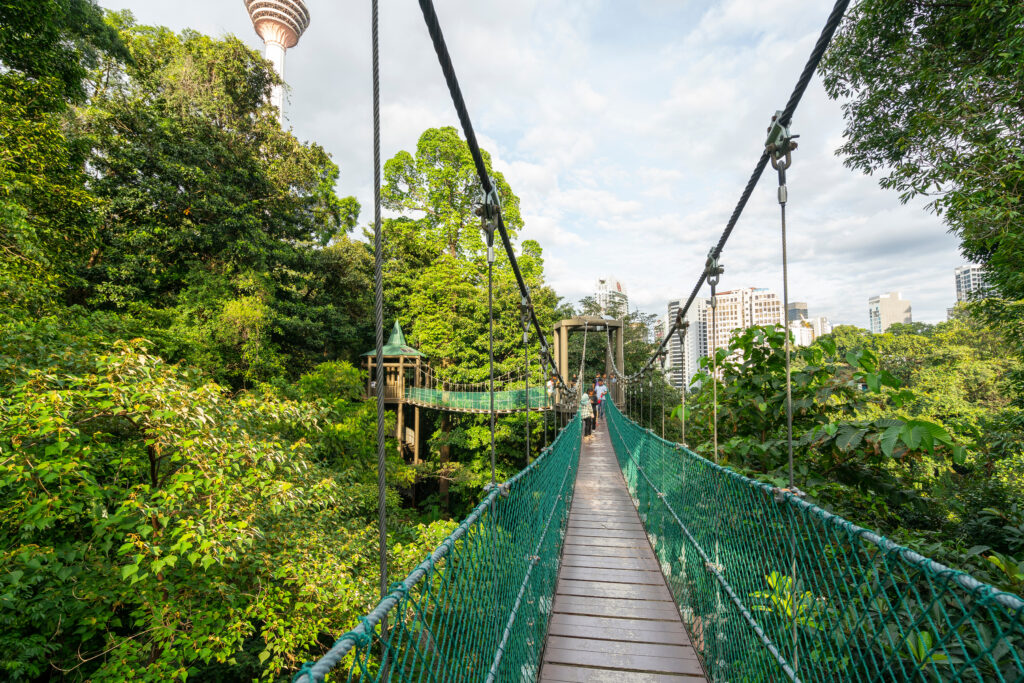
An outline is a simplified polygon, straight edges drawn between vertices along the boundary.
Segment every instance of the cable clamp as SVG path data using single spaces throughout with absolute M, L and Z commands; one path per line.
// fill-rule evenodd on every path
M 799 499 L 804 499 L 807 494 L 794 486 L 785 488 L 775 487 L 772 488 L 772 492 L 776 501 L 779 502 L 783 502 L 787 493 Z
M 483 485 L 483 493 L 488 494 L 497 487 L 498 491 L 498 495 L 504 498 L 509 498 L 509 489 L 511 486 L 507 480 L 501 483 L 496 483 L 493 481 L 489 481 Z
M 705 272 L 708 284 L 712 287 L 716 287 L 720 280 L 720 275 L 724 272 L 724 268 L 720 263 L 715 253 L 715 249 L 713 247 L 709 252 L 705 266 Z
M 501 204 L 496 187 L 492 178 L 490 192 L 482 192 L 480 204 L 474 212 L 482 218 L 481 228 L 484 234 L 486 244 L 488 248 L 488 263 L 494 263 L 493 251 L 494 233 L 498 227 L 501 214 Z
M 765 148 L 770 158 L 773 168 L 777 170 L 784 170 L 789 168 L 792 164 L 791 152 L 798 146 L 795 140 L 800 135 L 792 135 L 788 125 L 781 125 L 782 111 L 777 111 L 772 117 L 771 123 L 767 131 L 768 136 L 765 144 Z M 786 203 L 782 197 L 785 193 L 784 189 L 780 189 L 780 203 Z

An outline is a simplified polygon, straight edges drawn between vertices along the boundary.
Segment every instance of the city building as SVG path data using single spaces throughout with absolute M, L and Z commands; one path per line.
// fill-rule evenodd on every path
M 681 341 L 677 332 L 669 339 L 667 364 L 668 382 L 677 389 L 681 389 L 685 380 L 688 387 L 694 375 L 698 372 L 700 358 L 707 356 L 707 336 L 708 312 L 707 299 L 698 297 L 693 302 L 684 320 L 690 323 L 685 335 Z M 667 321 L 675 322 L 680 307 L 685 304 L 686 298 L 669 301 Z
M 285 76 L 285 57 L 287 49 L 294 47 L 310 24 L 310 14 L 304 0 L 245 0 L 246 6 L 256 32 L 265 43 L 265 57 L 272 62 L 275 70 L 283 82 Z M 279 120 L 283 119 L 284 96 L 283 86 L 279 85 L 273 88 L 271 96 L 271 104 L 277 107 Z
M 898 291 L 886 294 L 879 295 L 869 298 L 869 328 L 871 332 L 877 334 L 885 332 L 893 323 L 912 323 L 911 305 L 909 301 L 901 299 L 901 295 Z
M 829 319 L 823 316 L 817 316 L 813 318 L 804 318 L 789 321 L 788 326 L 796 346 L 808 346 L 813 343 L 816 339 L 824 335 L 832 332 L 832 325 Z
M 787 320 L 791 322 L 806 319 L 808 318 L 808 306 L 806 302 L 789 302 L 787 309 Z
M 763 288 L 751 288 L 723 291 L 716 294 L 717 308 L 715 330 L 711 329 L 711 315 L 709 311 L 708 348 L 727 348 L 734 331 L 754 326 L 773 325 L 783 325 L 782 302 L 775 293 Z
M 595 299 L 600 309 L 600 315 L 618 318 L 626 314 L 629 306 L 628 293 L 625 284 L 612 276 L 598 279 L 595 288 Z
M 985 281 L 983 267 L 975 264 L 971 264 L 955 268 L 954 276 L 955 276 L 957 302 L 963 302 L 972 299 L 972 294 L 978 293 L 982 294 L 986 293 L 989 289 Z

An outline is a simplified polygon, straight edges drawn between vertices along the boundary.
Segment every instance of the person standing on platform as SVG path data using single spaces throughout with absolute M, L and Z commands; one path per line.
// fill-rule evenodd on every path
M 597 423 L 599 403 L 596 393 L 595 389 L 591 389 L 587 392 L 590 397 L 592 410 L 593 414 L 592 421 L 592 428 L 596 430 Z
M 597 398 L 597 419 L 599 420 L 604 418 L 604 400 L 608 390 L 603 381 L 603 379 L 599 379 L 597 383 L 597 387 L 595 391 Z

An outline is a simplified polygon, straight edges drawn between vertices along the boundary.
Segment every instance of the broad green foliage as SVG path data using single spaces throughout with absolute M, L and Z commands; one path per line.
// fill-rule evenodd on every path
M 130 310 L 158 331 L 152 335 L 165 355 L 204 367 L 220 379 L 236 385 L 274 378 L 336 355 L 354 356 L 362 327 L 352 321 L 367 311 L 368 289 L 366 249 L 353 246 L 344 233 L 353 226 L 359 209 L 352 198 L 341 200 L 333 193 L 339 170 L 319 145 L 301 143 L 280 127 L 265 96 L 278 79 L 265 61 L 235 38 L 216 40 L 188 31 L 177 35 L 163 28 L 136 27 L 128 16 L 114 17 L 134 60 L 129 65 L 107 60 L 94 74 L 95 93 L 79 116 L 92 144 L 93 190 L 102 205 L 103 222 L 97 250 L 79 270 L 90 285 L 83 299 L 90 305 Z
M 961 238 L 962 251 L 969 259 L 983 264 L 997 297 L 982 309 L 990 320 L 999 322 L 1020 356 L 1024 355 L 1024 219 L 1024 120 L 1020 113 L 1020 94 L 1024 76 L 1024 6 L 1016 0 L 988 0 L 984 2 L 891 2 L 887 0 L 861 0 L 849 12 L 821 66 L 828 95 L 843 102 L 847 141 L 839 150 L 849 166 L 871 174 L 882 170 L 881 185 L 898 191 L 904 201 L 917 196 L 929 197 L 931 209 L 943 215 L 948 227 Z M 1023 398 L 1021 374 L 1014 373 L 1017 400 Z
M 6 325 L 0 348 L 0 516 L 0 613 L 3 671 L 10 680 L 32 679 L 57 669 L 78 680 L 170 680 L 192 674 L 201 680 L 273 679 L 317 648 L 323 632 L 337 632 L 376 600 L 375 543 L 376 485 L 370 457 L 374 404 L 351 403 L 360 379 L 348 364 L 327 364 L 294 385 L 292 399 L 269 391 L 232 397 L 222 388 L 174 368 L 146 353 L 142 342 L 118 342 L 106 349 L 75 340 L 77 333 L 49 320 L 37 325 Z M 415 529 L 397 517 L 392 528 L 395 571 L 407 569 L 451 528 L 445 523 Z M 410 481 L 407 467 L 391 453 L 389 479 L 399 485 Z M 398 515 L 398 496 L 389 496 L 389 508 Z
M 86 97 L 86 88 L 82 86 L 89 69 L 95 66 L 103 53 L 109 54 L 126 61 L 131 59 L 115 30 L 104 22 L 102 11 L 93 0 L 3 0 L 0 4 L 0 64 L 32 81 L 48 81 L 55 87 L 45 100 L 56 109 L 63 108 L 65 100 L 80 101 Z
M 1022 439 L 1021 415 L 1008 404 L 1000 389 L 1016 362 L 998 355 L 998 334 L 969 317 L 948 323 L 872 336 L 844 326 L 809 347 L 793 349 L 793 425 L 796 484 L 819 502 L 851 520 L 920 543 L 947 542 L 945 549 L 930 548 L 929 554 L 957 566 L 966 566 L 993 583 L 1015 589 L 981 557 L 985 552 L 1020 553 L 1024 548 L 1016 531 L 1024 522 L 1024 489 L 1018 476 Z M 784 333 L 779 328 L 751 328 L 735 335 L 729 349 L 717 351 L 719 460 L 726 464 L 781 485 L 788 481 L 785 398 Z M 711 458 L 711 362 L 706 358 L 703 372 L 695 380 L 702 385 L 687 397 L 687 442 Z

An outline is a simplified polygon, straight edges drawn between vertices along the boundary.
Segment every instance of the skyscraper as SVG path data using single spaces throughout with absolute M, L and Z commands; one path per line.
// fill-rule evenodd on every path
M 987 291 L 988 287 L 984 278 L 983 267 L 979 265 L 971 264 L 955 268 L 955 275 L 957 302 L 961 302 L 968 301 L 971 297 L 970 295 L 976 292 L 983 293 Z
M 709 325 L 708 332 L 708 348 L 727 348 L 734 331 L 754 326 L 777 325 L 784 325 L 782 302 L 775 293 L 763 288 L 744 288 L 716 293 L 717 306 L 715 331 L 711 331 L 711 316 L 708 312 Z
M 614 317 L 618 317 L 628 312 L 628 294 L 625 284 L 613 276 L 598 279 L 595 288 L 595 298 L 600 309 L 601 315 L 610 315 Z
M 678 333 L 674 333 L 668 344 L 669 383 L 677 389 L 683 386 L 684 380 L 688 386 L 692 378 L 698 371 L 700 358 L 707 355 L 707 328 L 708 314 L 707 299 L 697 297 L 687 312 L 685 320 L 691 323 L 681 344 Z M 670 324 L 676 320 L 677 312 L 687 299 L 679 299 L 668 302 L 668 313 L 667 320 Z
M 791 322 L 808 318 L 808 306 L 806 302 L 789 302 L 787 309 L 787 320 Z
M 869 298 L 869 316 L 870 332 L 877 334 L 883 333 L 894 323 L 912 323 L 911 305 L 909 301 L 902 300 L 900 292 L 891 292 L 887 294 L 879 295 Z
M 283 81 L 286 50 L 295 46 L 310 23 L 310 14 L 303 0 L 244 0 L 256 33 L 263 39 L 265 46 L 265 55 Z M 279 120 L 283 120 L 284 93 L 281 85 L 274 87 L 271 96 L 271 104 L 277 107 Z

